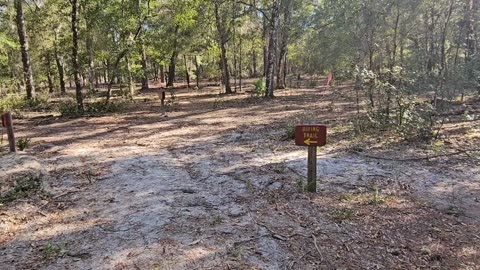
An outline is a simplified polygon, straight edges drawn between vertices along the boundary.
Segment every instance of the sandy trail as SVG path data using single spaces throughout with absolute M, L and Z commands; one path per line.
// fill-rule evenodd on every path
M 318 170 L 320 195 L 316 197 L 298 191 L 298 183 L 306 172 L 305 151 L 279 139 L 283 131 L 275 124 L 300 111 L 279 100 L 271 103 L 268 115 L 261 103 L 238 109 L 235 100 L 221 108 L 197 108 L 187 97 L 182 104 L 185 111 L 163 117 L 155 107 L 146 107 L 130 115 L 48 122 L 29 130 L 26 126 L 22 132 L 35 134 L 42 151 L 41 157 L 52 175 L 51 191 L 56 199 L 50 203 L 56 210 L 46 211 L 39 206 L 28 206 L 26 212 L 35 215 L 22 222 L 8 223 L 4 227 L 11 237 L 1 245 L 0 269 L 319 269 L 335 265 L 364 268 L 421 265 L 429 260 L 421 252 L 422 247 L 436 244 L 435 240 L 414 239 L 434 224 L 421 218 L 408 221 L 409 225 L 390 227 L 397 214 L 404 217 L 412 211 L 421 211 L 435 220 L 436 212 L 405 200 L 393 206 L 364 206 L 353 216 L 361 218 L 361 211 L 381 211 L 384 216 L 381 222 L 356 226 L 347 222 L 339 225 L 332 216 L 332 209 L 343 209 L 343 204 L 332 200 L 345 193 L 371 194 L 371 188 L 380 188 L 385 196 L 394 196 L 409 191 L 427 203 L 446 210 L 451 205 L 449 192 L 469 192 L 469 196 L 457 196 L 468 219 L 445 236 L 443 244 L 456 240 L 457 232 L 476 234 L 478 197 L 480 179 L 477 166 L 452 175 L 419 165 L 372 160 L 326 148 L 319 158 Z M 370 252 L 364 253 L 366 245 L 382 231 L 370 232 L 377 226 L 389 227 L 382 241 L 392 246 L 384 250 L 384 245 L 371 243 Z M 423 224 L 411 235 L 401 232 L 408 226 L 415 226 L 415 221 Z M 451 267 L 467 257 L 454 253 L 460 258 L 441 263 Z M 467 248 L 476 249 L 475 244 L 462 246 L 471 257 L 467 262 L 475 262 Z M 14 212 L 27 206 L 19 206 L 6 212 L 6 216 L 15 216 Z M 399 262 L 393 251 L 412 259 Z M 317 235 L 321 251 L 315 247 L 311 234 Z M 219 104 L 216 98 L 204 99 L 211 104 Z M 451 222 L 454 216 L 446 216 L 445 223 Z M 434 226 L 444 229 L 442 223 Z

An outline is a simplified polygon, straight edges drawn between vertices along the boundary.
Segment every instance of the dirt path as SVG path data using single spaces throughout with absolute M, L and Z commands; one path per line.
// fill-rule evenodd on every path
M 50 185 L 51 199 L 36 203 L 26 201 L 3 211 L 3 229 L 8 236 L 0 241 L 0 269 L 330 269 L 334 267 L 347 268 L 427 268 L 432 267 L 476 269 L 480 256 L 478 217 L 479 172 L 476 166 L 450 174 L 418 164 L 373 160 L 327 147 L 319 158 L 320 194 L 312 195 L 299 192 L 305 170 L 305 152 L 282 140 L 285 120 L 302 113 L 302 106 L 311 102 L 312 93 L 292 95 L 286 91 L 285 96 L 269 103 L 259 102 L 244 105 L 244 95 L 224 99 L 204 94 L 181 94 L 178 111 L 163 117 L 156 102 L 139 103 L 131 114 L 70 120 L 54 119 L 21 122 L 20 133 L 36 138 L 32 151 L 43 161 L 51 175 Z M 329 101 L 315 103 L 319 117 L 330 114 L 322 109 Z M 341 117 L 332 117 L 330 122 L 340 121 Z M 379 189 L 378 201 L 372 201 Z

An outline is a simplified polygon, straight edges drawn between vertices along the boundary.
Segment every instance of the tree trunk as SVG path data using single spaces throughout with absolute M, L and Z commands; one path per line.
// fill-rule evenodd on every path
M 158 75 L 159 73 L 158 68 L 158 64 L 154 61 L 152 65 L 153 65 L 154 77 L 155 78 L 153 78 L 156 83 L 158 80 Z
M 174 86 L 175 76 L 176 61 L 177 55 L 178 54 L 176 50 L 175 49 L 171 56 L 169 68 L 168 77 L 167 87 L 172 87 Z
M 199 63 L 198 62 L 197 55 L 195 55 L 195 69 L 196 81 L 196 85 L 197 89 L 199 89 L 200 73 Z
M 215 14 L 216 24 L 218 35 L 218 41 L 220 46 L 221 52 L 221 57 L 220 61 L 222 72 L 223 85 L 224 85 L 226 94 L 231 94 L 233 93 L 231 89 L 230 82 L 230 75 L 228 65 L 226 46 L 225 46 L 228 40 L 228 37 L 225 29 L 224 28 L 224 24 L 220 16 L 219 11 L 219 7 L 217 2 L 215 2 L 214 10 Z
M 441 94 L 446 78 L 447 69 L 446 60 L 446 38 L 449 25 L 452 13 L 454 8 L 455 0 L 450 0 L 450 4 L 449 8 L 442 32 L 440 48 L 440 62 L 439 79 L 439 83 L 438 83 L 436 88 L 435 89 L 434 98 L 434 102 L 435 108 L 437 105 L 437 99 L 439 94 Z
M 63 59 L 60 54 L 58 49 L 57 40 L 57 32 L 55 32 L 55 40 L 56 40 L 54 44 L 55 55 L 55 59 L 58 72 L 59 76 L 60 90 L 61 95 L 65 95 L 66 93 L 65 79 L 64 72 Z
M 393 69 L 396 65 L 396 56 L 398 44 L 397 40 L 399 23 L 400 21 L 400 8 L 398 2 L 397 4 L 396 11 L 397 11 L 395 23 L 394 28 L 393 47 L 392 51 L 392 55 L 390 63 L 390 70 L 393 71 Z
M 133 77 L 131 71 L 131 65 L 127 53 L 124 58 L 125 58 L 126 66 L 127 66 L 128 86 L 130 95 L 133 99 L 133 97 L 136 93 L 135 92 L 135 84 L 133 80 Z
M 466 25 L 466 48 L 465 59 L 467 63 L 471 60 L 472 56 L 476 54 L 477 47 L 476 44 L 477 43 L 476 38 L 475 28 L 476 22 L 476 16 L 478 16 L 478 10 L 480 4 L 478 0 L 467 0 L 466 7 L 467 8 L 466 13 L 465 19 Z
M 142 62 L 141 60 L 142 66 L 142 72 L 143 70 L 142 79 L 142 90 L 149 90 L 148 75 L 147 58 L 145 46 L 143 40 L 141 40 L 141 50 Z
M 187 58 L 187 57 L 184 53 L 184 59 L 185 71 L 187 84 L 187 88 L 190 88 L 190 76 L 188 71 Z
M 24 19 L 23 4 L 23 0 L 15 0 L 14 4 L 16 11 L 16 23 L 19 40 L 21 48 L 21 55 L 23 67 L 23 71 L 26 89 L 26 93 L 27 99 L 32 99 L 35 93 L 33 75 L 32 70 L 29 53 L 29 48 Z
M 241 93 L 242 89 L 242 81 L 243 77 L 242 70 L 243 66 L 242 68 L 242 43 L 243 39 L 241 34 L 240 32 L 239 39 L 239 68 L 238 72 L 239 78 L 239 90 Z
M 78 12 L 78 0 L 71 0 L 72 11 L 71 15 L 72 23 L 71 27 L 72 31 L 72 40 L 73 44 L 72 49 L 72 58 L 73 72 L 75 84 L 76 95 L 77 109 L 82 113 L 84 109 L 83 104 L 83 99 L 81 89 L 82 88 L 80 78 L 80 68 L 78 58 L 78 18 L 77 20 Z
M 277 49 L 277 32 L 279 17 L 279 11 L 278 0 L 273 0 L 271 24 L 268 53 L 268 61 L 266 76 L 266 92 L 265 96 L 268 98 L 274 98 L 274 91 L 275 69 Z
M 49 92 L 50 94 L 54 92 L 54 78 L 51 69 L 51 60 L 50 53 L 47 53 L 46 56 L 46 67 L 48 84 Z
M 165 75 L 164 66 L 162 63 L 160 66 L 160 79 L 161 83 L 165 83 Z
M 267 33 L 268 27 L 267 20 L 265 16 L 263 16 L 263 21 L 262 40 L 264 45 L 263 48 L 263 65 L 264 63 L 263 70 L 263 75 L 264 77 L 267 76 L 268 57 L 268 50 L 266 45 L 267 43 Z
M 87 62 L 88 60 L 88 88 L 90 92 L 95 92 L 95 86 L 96 88 L 95 79 L 94 59 L 93 42 L 93 36 L 91 30 L 92 27 L 90 22 L 87 17 L 87 29 L 86 48 L 88 56 Z
M 286 72 L 284 63 L 288 60 L 286 58 L 288 47 L 287 48 L 290 29 L 291 19 L 291 0 L 286 0 L 283 8 L 284 18 L 283 26 L 281 36 L 282 38 L 280 48 L 277 70 L 277 89 L 284 89 L 286 86 L 285 82 L 286 80 L 285 76 Z
M 167 87 L 173 87 L 174 85 L 175 77 L 176 59 L 178 55 L 177 46 L 177 35 L 179 30 L 179 26 L 177 24 L 175 27 L 174 33 L 175 41 L 173 47 L 173 51 L 170 59 L 169 72 L 168 71 Z
M 118 76 L 116 73 L 116 71 L 120 62 L 122 58 L 124 58 L 127 53 L 128 53 L 128 49 L 124 49 L 124 50 L 120 52 L 116 59 L 116 60 L 110 70 L 111 70 L 110 74 L 108 74 L 109 80 L 107 88 L 106 103 L 105 101 L 106 105 L 109 101 L 111 97 L 111 90 L 113 85 L 115 81 L 116 78 L 118 82 Z M 111 66 L 110 65 L 107 60 L 107 66 Z
M 251 76 L 253 77 L 257 77 L 258 76 L 257 67 L 257 54 L 255 50 L 255 46 L 253 42 L 252 43 L 252 52 L 251 50 L 252 56 L 252 72 Z

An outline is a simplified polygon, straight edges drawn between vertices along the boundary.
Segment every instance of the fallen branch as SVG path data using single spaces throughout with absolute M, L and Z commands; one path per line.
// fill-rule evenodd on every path
M 302 256 L 298 258 L 298 262 L 299 261 L 301 260 L 309 254 L 310 254 L 310 251 L 307 251 L 307 252 L 302 255 Z M 296 262 L 296 260 L 293 260 L 289 266 L 288 269 L 294 269 L 293 267 Z
M 315 247 L 317 251 L 320 256 L 321 263 L 322 261 L 323 263 L 324 259 L 322 252 L 321 252 L 319 247 L 317 243 L 317 239 L 313 233 L 312 235 L 312 239 L 313 237 Z
M 253 216 L 251 216 L 251 217 L 255 224 L 264 228 L 268 231 L 270 232 L 271 237 L 279 240 L 284 241 L 288 240 L 288 237 L 278 233 L 273 230 L 264 224 L 262 223 L 257 222 Z
M 79 190 L 75 190 L 73 191 L 69 191 L 59 195 L 53 197 L 53 198 L 51 199 L 56 200 L 60 198 L 68 195 L 71 194 L 78 192 L 79 192 Z

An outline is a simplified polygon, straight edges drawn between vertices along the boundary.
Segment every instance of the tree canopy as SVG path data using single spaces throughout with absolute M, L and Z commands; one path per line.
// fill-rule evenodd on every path
M 316 76 L 331 72 L 338 78 L 355 79 L 359 72 L 372 71 L 377 78 L 388 77 L 387 81 L 393 85 L 400 80 L 413 82 L 410 88 L 420 91 L 434 90 L 436 96 L 447 96 L 478 88 L 480 79 L 479 32 L 479 1 L 473 0 L 334 0 L 301 1 L 295 0 L 255 1 L 251 0 L 142 0 L 134 1 L 112 0 L 81 0 L 68 2 L 56 0 L 2 0 L 0 4 L 0 83 L 2 92 L 25 92 L 28 98 L 33 98 L 37 89 L 65 93 L 65 82 L 75 82 L 78 100 L 88 91 L 95 91 L 100 84 L 109 85 L 107 99 L 114 83 L 128 82 L 131 96 L 135 94 L 135 82 L 142 82 L 142 89 L 148 89 L 148 80 L 166 79 L 166 85 L 172 87 L 178 78 L 189 80 L 193 78 L 221 80 L 225 93 L 233 93 L 231 80 L 264 75 L 266 83 L 265 97 L 273 97 L 275 88 L 284 88 L 289 77 L 295 78 L 303 75 Z

